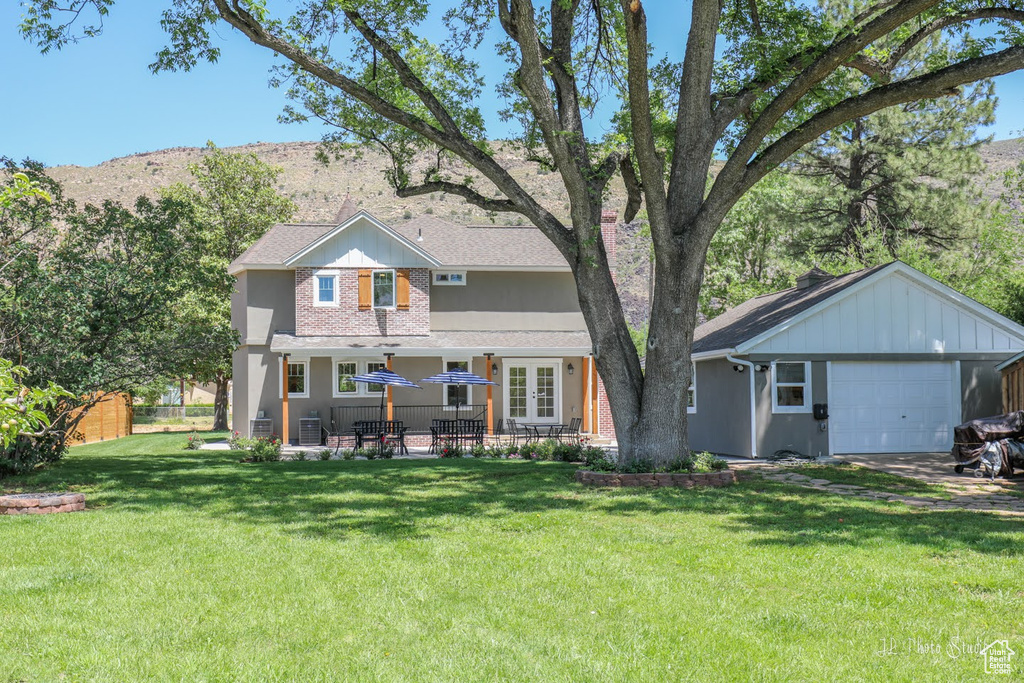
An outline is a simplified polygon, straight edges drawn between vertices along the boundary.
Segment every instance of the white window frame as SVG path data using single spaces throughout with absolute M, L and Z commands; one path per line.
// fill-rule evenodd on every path
M 357 397 L 363 394 L 362 389 L 365 385 L 359 383 L 355 383 L 355 390 L 352 392 L 339 392 L 338 387 L 339 376 L 338 367 L 339 363 L 352 363 L 355 367 L 355 375 L 363 374 L 360 371 L 360 363 L 358 360 L 342 358 L 332 358 L 332 398 L 346 398 Z
M 447 395 L 448 387 L 457 386 L 466 386 L 466 402 L 462 405 L 472 405 L 472 385 L 442 384 L 442 406 L 444 411 L 456 411 L 456 406 L 447 404 L 448 397 Z M 465 363 L 467 371 L 471 372 L 472 364 L 472 359 L 465 357 L 442 357 L 442 372 L 448 372 L 448 363 Z
M 440 286 L 465 286 L 466 282 L 466 271 L 434 271 L 432 278 L 432 284 Z M 452 276 L 458 276 L 460 281 L 452 281 Z M 441 279 L 442 275 L 445 279 Z
M 374 310 L 396 310 L 397 306 L 397 274 L 395 269 L 373 269 L 371 272 L 371 305 Z M 392 305 L 388 306 L 377 306 L 375 294 L 375 274 L 384 272 L 391 273 L 392 285 Z
M 311 379 L 309 370 L 310 362 L 308 358 L 289 358 L 288 363 L 292 365 L 304 365 L 304 370 L 303 375 L 305 379 L 304 384 L 304 392 L 298 393 L 289 392 L 289 399 L 294 398 L 309 398 L 310 386 Z M 284 392 L 283 375 L 283 358 L 279 357 L 278 360 L 279 399 L 283 399 Z
M 697 390 L 696 367 L 696 362 L 691 361 L 691 375 L 690 384 L 688 388 L 688 399 L 690 393 L 692 393 L 693 399 L 693 404 L 691 407 L 688 400 L 687 413 L 690 414 L 695 414 L 697 411 Z
M 337 307 L 339 295 L 338 292 L 338 279 L 339 271 L 335 270 L 322 270 L 314 273 L 313 284 L 313 303 L 314 307 Z M 320 293 L 320 280 L 329 278 L 333 280 L 333 285 L 332 292 L 333 296 L 332 300 L 328 302 L 320 301 L 319 295 Z
M 370 367 L 371 364 L 380 366 L 377 370 L 387 369 L 387 359 L 375 360 L 366 360 L 362 368 L 362 375 L 371 372 Z M 380 390 L 370 390 L 370 384 L 366 383 L 360 383 L 363 395 L 380 397 Z
M 772 413 L 812 413 L 811 381 L 811 361 L 788 361 L 771 361 L 771 381 Z M 804 368 L 804 382 L 800 383 L 788 382 L 781 384 L 777 382 L 777 363 L 788 364 L 802 364 Z M 778 390 L 779 386 L 790 387 L 803 386 L 804 405 L 800 406 L 779 406 L 778 401 Z

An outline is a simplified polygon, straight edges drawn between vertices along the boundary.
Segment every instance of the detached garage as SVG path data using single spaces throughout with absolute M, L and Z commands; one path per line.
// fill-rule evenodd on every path
M 787 450 L 809 455 L 868 454 L 948 451 L 952 446 L 952 427 L 964 421 L 1001 412 L 1000 374 L 995 367 L 1009 355 L 1024 350 L 1024 328 L 901 262 L 835 277 L 816 269 L 800 277 L 795 288 L 753 299 L 700 326 L 695 333 L 693 404 L 689 414 L 690 447 L 719 453 L 760 457 Z

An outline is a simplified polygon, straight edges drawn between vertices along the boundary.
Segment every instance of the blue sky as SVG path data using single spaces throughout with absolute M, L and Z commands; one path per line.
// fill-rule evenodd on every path
M 285 101 L 283 92 L 267 87 L 267 69 L 273 62 L 271 55 L 225 28 L 220 29 L 221 59 L 217 65 L 202 64 L 190 73 L 150 74 L 148 65 L 165 41 L 158 24 L 160 3 L 123 0 L 115 6 L 107 20 L 103 36 L 45 55 L 21 39 L 16 30 L 22 11 L 17 2 L 6 1 L 0 9 L 0 154 L 18 159 L 30 157 L 51 165 L 71 164 L 93 165 L 113 157 L 177 146 L 203 146 L 208 139 L 223 147 L 259 141 L 274 142 L 319 139 L 325 129 L 318 123 L 281 125 L 276 119 Z M 995 125 L 987 131 L 999 139 L 1014 137 L 1024 128 L 1024 74 L 1016 73 L 996 80 L 1000 104 Z M 681 46 L 687 25 L 684 3 L 656 3 L 650 7 L 652 43 Z M 495 113 L 502 103 L 495 101 L 483 108 L 493 138 L 507 133 Z

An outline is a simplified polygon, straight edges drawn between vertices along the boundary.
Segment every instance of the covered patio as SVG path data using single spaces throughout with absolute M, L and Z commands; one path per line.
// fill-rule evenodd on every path
M 379 420 L 401 423 L 407 446 L 429 447 L 437 421 L 472 421 L 480 425 L 483 439 L 490 440 L 507 431 L 506 420 L 510 419 L 547 431 L 549 426 L 570 425 L 575 417 L 581 433 L 595 436 L 601 433 L 602 392 L 592 358 L 589 337 L 585 332 L 531 332 L 451 331 L 422 336 L 356 337 L 349 336 L 301 337 L 290 333 L 276 332 L 270 349 L 280 358 L 272 377 L 280 399 L 276 405 L 259 406 L 264 418 L 286 444 L 313 446 L 313 424 L 319 422 L 318 444 L 354 446 L 358 423 Z M 381 385 L 354 385 L 351 376 L 386 368 L 415 383 L 441 372 L 464 370 L 491 381 L 496 385 L 423 384 L 421 391 L 386 386 L 381 407 Z

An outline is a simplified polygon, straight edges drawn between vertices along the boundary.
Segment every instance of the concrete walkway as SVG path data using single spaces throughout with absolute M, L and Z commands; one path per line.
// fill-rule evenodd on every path
M 896 475 L 913 478 L 927 483 L 950 486 L 966 486 L 991 485 L 988 478 L 975 477 L 975 470 L 969 468 L 959 475 L 954 470 L 955 463 L 949 452 L 936 453 L 857 455 L 841 455 L 842 461 Z M 1007 480 L 997 477 L 994 485 L 1024 492 L 1024 473 L 1018 478 Z

